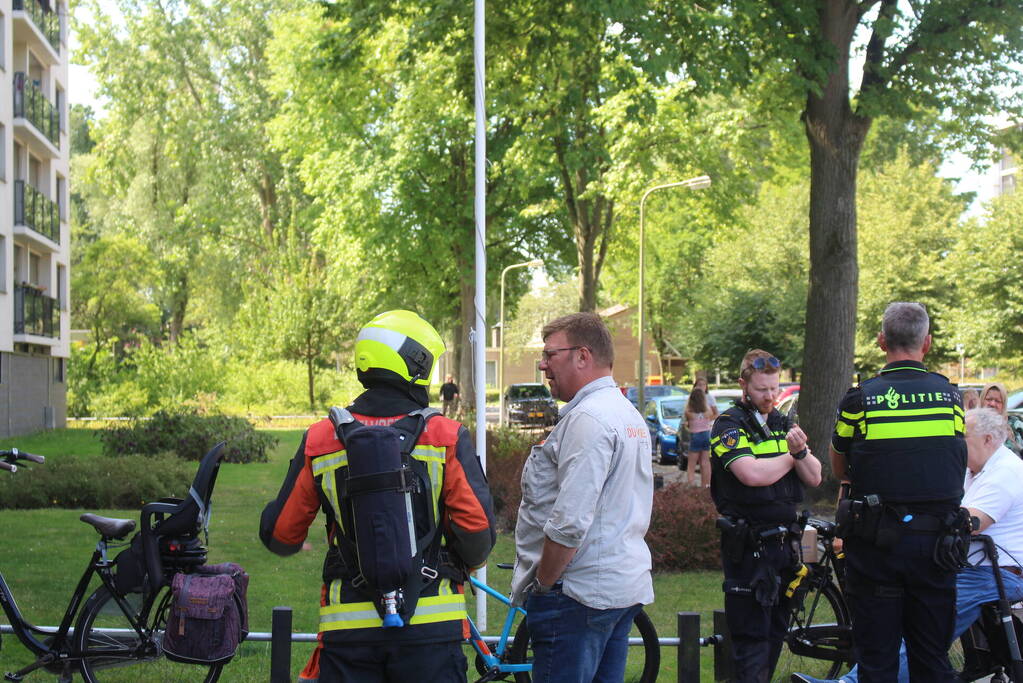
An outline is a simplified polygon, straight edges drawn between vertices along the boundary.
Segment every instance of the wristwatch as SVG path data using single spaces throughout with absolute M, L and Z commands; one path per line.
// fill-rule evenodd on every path
M 808 453 L 808 449 L 805 447 L 797 452 L 789 454 L 796 460 L 801 460 L 805 458 Z
M 548 585 L 543 585 L 535 575 L 533 579 L 527 587 L 528 592 L 538 594 L 545 594 L 551 591 L 554 584 Z

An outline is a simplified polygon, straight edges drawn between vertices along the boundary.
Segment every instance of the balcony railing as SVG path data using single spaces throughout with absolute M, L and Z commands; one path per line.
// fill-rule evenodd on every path
M 60 135 L 58 110 L 44 95 L 38 84 L 34 81 L 26 77 L 25 72 L 16 72 L 14 76 L 13 93 L 13 117 L 23 117 L 27 119 L 46 137 L 58 148 Z
M 43 4 L 38 0 L 13 0 L 13 10 L 19 10 L 26 11 L 34 23 L 57 53 L 60 54 L 60 24 L 58 15 L 50 9 L 44 9 Z
M 24 285 L 16 285 L 14 293 L 14 334 L 28 334 L 54 338 L 59 336 L 60 330 L 60 308 L 57 300 L 44 295 L 36 288 Z
M 48 238 L 55 243 L 60 244 L 60 212 L 58 204 L 45 196 L 38 190 L 22 180 L 16 180 L 14 186 L 14 225 L 23 225 Z

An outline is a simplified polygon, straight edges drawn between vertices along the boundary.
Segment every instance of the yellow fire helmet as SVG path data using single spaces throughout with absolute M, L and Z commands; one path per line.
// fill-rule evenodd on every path
M 431 324 L 414 312 L 403 310 L 393 310 L 379 314 L 361 329 L 355 344 L 356 367 L 360 372 L 371 376 L 378 371 L 388 371 L 397 375 L 405 381 L 416 385 L 429 386 L 437 358 L 446 350 L 439 334 Z

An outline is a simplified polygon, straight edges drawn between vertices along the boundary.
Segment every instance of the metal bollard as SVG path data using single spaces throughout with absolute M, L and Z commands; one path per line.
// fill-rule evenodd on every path
M 291 654 L 292 608 L 284 606 L 273 607 L 272 613 L 270 683 L 290 683 L 291 663 Z
M 664 475 L 657 473 L 654 476 L 654 490 L 658 490 L 664 487 Z
M 700 614 L 696 612 L 677 612 L 677 625 L 679 641 L 677 654 L 678 674 L 678 683 L 699 683 L 700 677 Z
M 714 632 L 722 636 L 722 640 L 715 647 L 714 676 L 716 681 L 732 681 L 735 677 L 731 638 L 724 610 L 714 610 Z

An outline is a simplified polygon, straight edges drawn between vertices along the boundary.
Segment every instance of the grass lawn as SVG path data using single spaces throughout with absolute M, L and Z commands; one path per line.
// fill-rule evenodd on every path
M 324 529 L 318 519 L 309 531 L 314 550 L 283 559 L 266 551 L 258 538 L 259 515 L 264 504 L 275 496 L 302 434 L 302 429 L 269 430 L 281 440 L 267 464 L 223 465 L 214 494 L 210 538 L 210 562 L 236 561 L 251 574 L 249 592 L 250 624 L 252 631 L 269 631 L 272 607 L 286 604 L 294 609 L 294 631 L 316 632 Z M 56 625 L 95 545 L 96 532 L 77 518 L 83 511 L 138 520 L 138 510 L 44 510 L 4 510 L 4 524 L 0 539 L 0 565 L 22 612 L 35 624 Z M 697 572 L 684 574 L 662 574 L 654 576 L 656 602 L 647 609 L 661 637 L 675 637 L 677 611 L 700 611 L 702 635 L 712 634 L 712 611 L 723 607 L 720 572 Z M 0 441 L 0 450 L 14 446 L 55 459 L 67 454 L 89 457 L 102 453 L 96 430 L 70 429 Z M 224 672 L 221 681 L 266 681 L 269 671 L 270 643 L 247 643 Z M 507 592 L 511 572 L 497 568 L 495 563 L 514 561 L 514 543 L 510 534 L 500 536 L 488 573 L 488 583 Z M 5 636 L 0 654 L 0 672 L 14 670 L 32 660 L 29 654 L 13 636 Z M 676 651 L 672 648 L 662 648 L 660 681 L 676 681 Z M 494 600 L 488 600 L 488 634 L 498 634 L 504 619 L 503 607 Z M 292 669 L 296 678 L 312 646 L 296 643 L 293 648 Z M 713 680 L 713 662 L 711 648 L 703 649 L 701 680 Z M 2 476 L 29 477 L 33 474 L 27 466 L 12 476 L 0 471 Z M 475 607 L 470 597 L 470 615 L 475 617 Z M 186 492 L 167 491 L 167 495 L 181 495 Z M 43 673 L 28 680 L 46 678 Z

